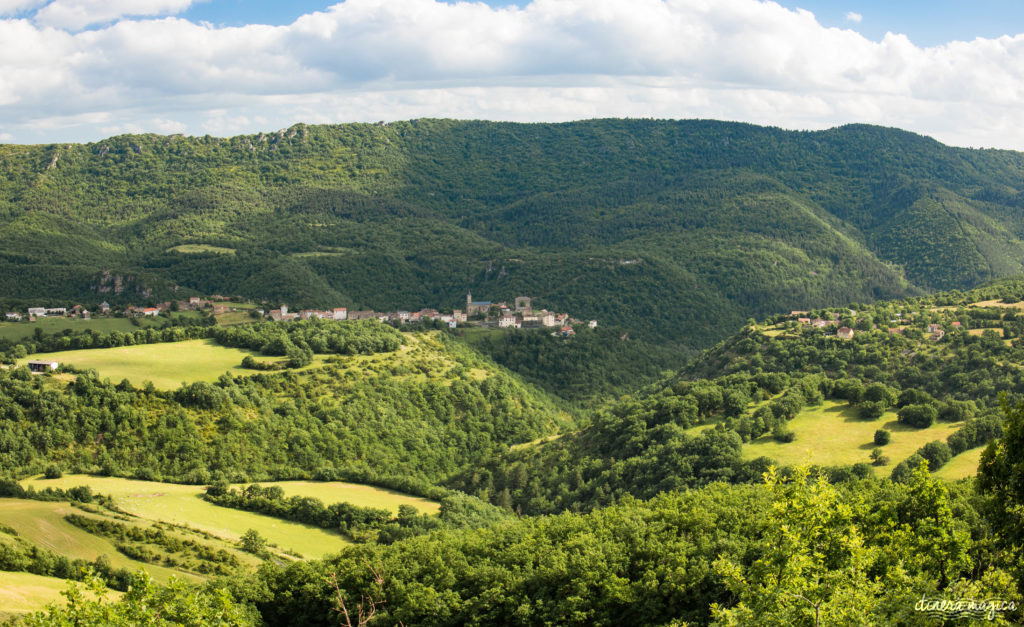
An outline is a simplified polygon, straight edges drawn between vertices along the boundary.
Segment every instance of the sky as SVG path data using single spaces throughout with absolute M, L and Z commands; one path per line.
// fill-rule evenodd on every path
M 956 146 L 1024 149 L 1024 2 L 1018 0 L 845 1 L 841 0 L 491 0 L 484 2 L 425 0 L 0 0 L 0 143 L 93 142 L 112 135 L 144 132 L 226 136 L 275 130 L 295 124 L 387 121 L 426 117 L 552 122 L 607 117 L 736 120 L 793 129 L 821 129 L 848 123 L 869 123 L 908 129 Z

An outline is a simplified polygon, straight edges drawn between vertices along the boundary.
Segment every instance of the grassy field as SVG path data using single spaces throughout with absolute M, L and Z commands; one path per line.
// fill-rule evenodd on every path
M 123 347 L 42 353 L 30 356 L 19 363 L 32 359 L 45 359 L 69 364 L 79 368 L 94 368 L 102 377 L 117 381 L 127 378 L 133 385 L 140 386 L 150 380 L 159 389 L 175 389 L 185 382 L 214 381 L 222 374 L 229 371 L 235 374 L 253 373 L 240 367 L 242 359 L 249 354 L 261 360 L 268 359 L 251 351 L 220 346 L 212 340 L 199 339 L 180 342 L 137 345 Z
M 866 421 L 857 418 L 856 411 L 844 402 L 826 401 L 820 406 L 806 409 L 788 423 L 797 436 L 792 443 L 778 443 L 768 435 L 744 445 L 743 456 L 748 459 L 765 456 L 783 465 L 807 463 L 826 465 L 845 465 L 870 461 L 870 452 L 874 448 L 873 437 L 875 431 L 884 428 L 892 433 L 891 443 L 881 448 L 890 460 L 890 465 L 874 468 L 877 475 L 887 476 L 894 465 L 912 455 L 918 448 L 933 440 L 944 440 L 963 424 L 939 422 L 927 429 L 917 429 L 897 423 L 895 412 L 887 412 L 878 420 Z
M 404 504 L 414 506 L 420 513 L 435 514 L 439 512 L 439 503 L 423 498 L 412 496 L 395 491 L 361 484 L 338 482 L 281 481 L 279 482 L 264 482 L 259 485 L 266 486 L 281 486 L 287 498 L 294 495 L 318 498 L 326 504 L 345 502 L 358 506 L 385 509 L 397 514 L 399 506 Z
M 22 484 L 35 486 L 37 490 L 47 487 L 68 488 L 80 485 L 88 485 L 97 493 L 113 496 L 118 506 L 127 512 L 146 519 L 180 524 L 209 533 L 233 543 L 238 541 L 248 529 L 253 529 L 281 549 L 298 553 L 305 557 L 320 557 L 340 550 L 349 543 L 341 535 L 318 528 L 249 512 L 217 506 L 200 499 L 204 487 L 132 480 L 120 478 L 67 475 L 58 480 L 30 479 Z
M 982 452 L 986 449 L 985 445 L 966 451 L 956 456 L 944 466 L 933 473 L 937 477 L 951 481 L 976 476 L 977 470 Z
M 26 486 L 34 486 L 38 491 L 46 487 L 63 488 L 88 484 L 95 492 L 113 496 L 118 506 L 127 512 L 149 520 L 160 520 L 189 526 L 215 535 L 235 543 L 247 529 L 254 529 L 281 549 L 294 551 L 306 557 L 317 557 L 336 552 L 348 544 L 342 536 L 322 529 L 248 512 L 221 507 L 208 503 L 200 498 L 204 487 L 82 475 L 67 475 L 57 480 L 32 479 L 22 482 Z M 383 508 L 397 513 L 399 505 L 410 504 L 423 513 L 437 513 L 439 506 L 436 502 L 372 486 L 339 482 L 284 481 L 262 484 L 281 486 L 287 496 L 299 495 L 319 498 L 326 504 L 345 502 L 360 506 Z
M 98 318 L 89 320 L 52 317 L 39 319 L 35 322 L 0 322 L 0 339 L 15 341 L 31 337 L 37 328 L 47 335 L 61 333 L 66 330 L 70 329 L 75 332 L 93 330 L 105 334 L 113 331 L 130 332 L 143 328 L 157 325 L 153 320 L 140 320 L 141 326 L 134 326 L 128 318 Z
M 169 252 L 177 252 L 187 254 L 208 253 L 212 253 L 233 255 L 236 253 L 235 249 L 204 244 L 183 244 L 166 249 Z
M 144 317 L 138 318 L 138 325 L 133 324 L 128 318 L 116 317 L 103 317 L 86 320 L 78 318 L 48 317 L 32 322 L 0 322 L 0 339 L 16 341 L 32 337 L 37 328 L 47 335 L 59 334 L 69 329 L 74 332 L 81 332 L 94 330 L 102 334 L 118 331 L 128 333 L 146 328 L 162 326 L 168 320 L 163 317 Z M 201 316 L 201 312 L 183 311 L 171 314 L 172 317 L 197 318 Z
M 67 588 L 67 582 L 61 579 L 20 572 L 8 572 L 0 571 L 0 621 L 44 609 L 48 605 L 54 603 L 64 604 L 65 600 L 60 593 Z M 107 599 L 117 599 L 123 594 L 116 591 L 109 591 Z M 94 597 L 89 592 L 88 597 Z
M 135 561 L 118 552 L 110 540 L 89 533 L 64 520 L 65 514 L 82 513 L 66 503 L 57 503 L 20 499 L 0 498 L 0 521 L 16 530 L 19 536 L 38 546 L 72 558 L 91 560 L 105 554 L 113 567 L 134 570 L 143 568 L 158 581 L 166 581 L 171 575 L 188 576 L 180 571 Z

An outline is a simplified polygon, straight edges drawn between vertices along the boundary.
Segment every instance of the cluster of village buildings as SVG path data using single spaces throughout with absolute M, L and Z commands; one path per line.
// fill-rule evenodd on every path
M 376 319 L 384 323 L 395 322 L 406 324 L 413 324 L 428 320 L 438 320 L 447 324 L 449 328 L 456 328 L 460 325 L 493 326 L 500 328 L 557 328 L 556 334 L 567 336 L 575 335 L 572 324 L 581 322 L 566 314 L 533 309 L 530 297 L 517 297 L 511 307 L 506 302 L 472 301 L 472 294 L 467 294 L 465 309 L 456 309 L 451 313 L 440 313 L 437 309 L 427 308 L 416 311 L 377 312 L 372 310 L 357 310 L 349 311 L 345 308 L 335 308 L 327 310 L 304 310 L 291 313 L 285 305 L 265 313 L 270 319 L 281 321 L 312 318 L 344 320 Z M 591 329 L 597 326 L 597 320 L 592 320 L 588 323 Z
M 92 313 L 80 305 L 76 305 L 70 309 L 63 307 L 29 307 L 25 315 L 19 312 L 5 312 L 5 319 L 8 321 L 20 321 L 26 319 L 29 321 L 34 321 L 39 318 L 48 317 L 79 317 L 85 319 L 91 319 Z M 102 306 L 106 308 L 104 313 L 109 313 L 110 309 L 108 304 L 104 302 Z
M 427 308 L 416 311 L 377 312 L 372 310 L 349 310 L 343 307 L 321 310 L 307 309 L 295 312 L 290 311 L 286 305 L 268 311 L 257 309 L 258 314 L 276 321 L 307 319 L 355 320 L 374 319 L 387 323 L 413 324 L 429 320 L 438 320 L 453 328 L 463 325 L 492 326 L 499 328 L 554 328 L 554 334 L 567 337 L 575 334 L 572 325 L 582 323 L 565 313 L 555 313 L 545 309 L 533 310 L 530 297 L 518 296 L 510 307 L 506 302 L 474 301 L 471 294 L 467 293 L 465 310 L 456 309 L 451 313 L 440 313 L 437 309 Z M 208 299 L 194 297 L 176 302 L 179 311 L 211 308 L 214 315 L 232 311 L 232 303 L 217 294 Z M 92 313 L 79 305 L 70 309 L 62 307 L 53 308 L 29 307 L 26 315 L 30 321 L 49 316 L 91 318 Z M 156 316 L 172 308 L 172 302 L 168 301 L 152 307 L 128 307 L 124 312 L 130 316 Z M 23 320 L 21 312 L 7 312 L 6 319 L 12 321 Z M 100 313 L 107 316 L 111 313 L 111 306 L 105 302 L 100 305 Z M 588 322 L 590 329 L 597 326 L 596 319 Z
M 840 313 L 832 313 L 829 319 L 806 317 L 809 312 L 794 310 L 789 315 L 797 320 L 800 324 L 822 329 L 835 324 L 840 320 Z M 928 339 L 935 341 L 942 340 L 946 333 L 940 324 L 933 323 L 928 325 Z M 889 334 L 902 334 L 906 322 L 901 314 L 897 313 L 895 318 L 889 322 L 896 325 L 888 329 Z M 839 339 L 848 340 L 855 336 L 856 331 L 846 326 L 840 326 L 836 331 L 836 335 Z M 962 323 L 954 320 L 950 325 L 955 328 L 962 328 Z M 857 316 L 855 311 L 849 310 L 850 316 Z
M 95 314 L 81 305 L 76 305 L 70 308 L 62 307 L 29 307 L 25 314 L 18 312 L 5 312 L 6 321 L 16 321 L 27 320 L 31 322 L 44 317 L 61 317 L 89 319 Z M 179 310 L 198 309 L 211 306 L 214 314 L 226 313 L 231 310 L 231 304 L 220 296 L 213 296 L 210 300 L 194 297 L 176 302 Z M 169 301 L 150 307 L 128 307 L 123 311 L 130 316 L 156 316 L 163 312 L 171 309 L 173 303 Z M 112 311 L 110 304 L 105 301 L 99 304 L 98 315 L 110 315 Z

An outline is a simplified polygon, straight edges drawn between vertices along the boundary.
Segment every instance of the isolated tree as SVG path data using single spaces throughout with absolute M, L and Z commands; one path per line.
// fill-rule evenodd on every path
M 266 539 L 261 536 L 256 530 L 250 529 L 243 534 L 241 540 L 241 548 L 249 553 L 258 554 L 263 552 L 266 548 Z

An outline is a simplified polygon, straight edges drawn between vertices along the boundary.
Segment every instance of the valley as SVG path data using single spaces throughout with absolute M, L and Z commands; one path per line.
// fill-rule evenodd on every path
M 119 136 L 91 144 L 0 148 L 0 309 L 34 318 L 0 325 L 0 611 L 21 616 L 55 600 L 64 579 L 93 592 L 37 620 L 75 611 L 130 612 L 144 606 L 218 607 L 230 624 L 333 625 L 360 599 L 388 624 L 812 624 L 820 609 L 829 624 L 924 624 L 911 608 L 924 594 L 1019 600 L 1023 585 L 1019 476 L 1024 429 L 1024 225 L 1019 216 L 1024 157 L 1016 152 L 950 148 L 909 132 L 858 125 L 808 133 L 708 121 L 611 120 L 537 125 L 416 119 L 379 125 L 297 126 L 262 138 Z

